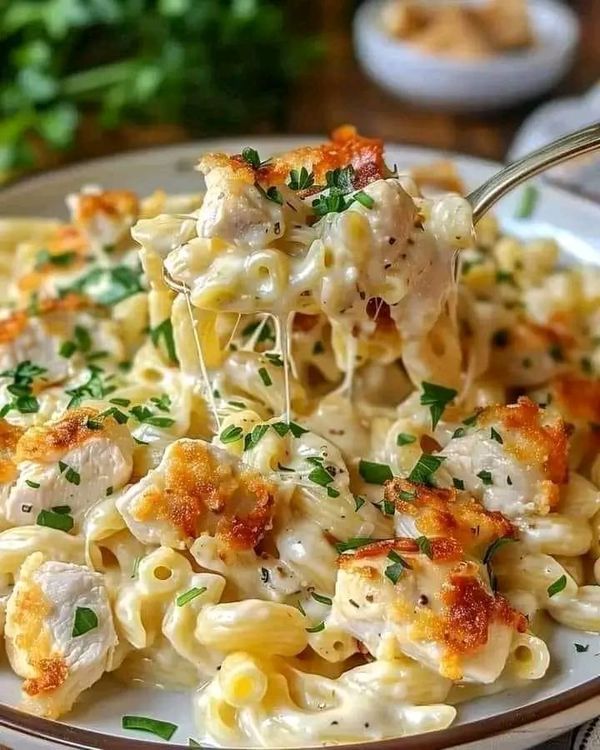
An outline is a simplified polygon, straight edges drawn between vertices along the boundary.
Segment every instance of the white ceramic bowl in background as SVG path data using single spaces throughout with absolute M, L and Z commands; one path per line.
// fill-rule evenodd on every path
M 381 22 L 381 8 L 386 0 L 367 0 L 356 13 L 354 24 L 355 49 L 358 60 L 368 75 L 384 88 L 405 99 L 429 106 L 457 111 L 491 110 L 506 107 L 537 96 L 554 86 L 569 69 L 578 43 L 579 29 L 576 17 L 570 9 L 556 0 L 528 0 L 535 42 L 532 48 L 521 52 L 501 54 L 484 60 L 468 61 L 432 55 L 422 51 L 413 45 L 395 38 L 386 31 Z
M 400 739 L 350 746 L 338 746 L 342 750 L 523 750 L 571 728 L 600 713 L 600 634 L 581 633 L 556 624 L 546 635 L 553 661 L 544 679 L 494 695 L 487 696 L 460 706 L 458 722 L 447 730 Z M 186 750 L 188 737 L 195 737 L 190 695 L 169 690 L 151 690 L 126 686 L 107 676 L 83 696 L 65 722 L 55 722 L 21 713 L 12 707 L 19 702 L 19 679 L 11 673 L 0 649 L 0 745 L 17 750 L 159 750 L 162 746 L 175 750 Z M 192 168 L 201 152 L 223 150 L 234 153 L 249 145 L 255 146 L 263 158 L 315 140 L 310 138 L 261 138 L 249 137 L 180 145 L 119 155 L 84 163 L 29 179 L 0 191 L 0 216 L 66 216 L 65 194 L 78 190 L 83 184 L 95 183 L 107 188 L 129 188 L 145 196 L 158 187 L 174 193 L 194 192 L 202 188 L 202 177 Z M 600 224 L 600 207 L 596 204 L 542 183 L 534 214 L 526 220 L 513 218 L 521 197 L 517 190 L 499 204 L 496 212 L 506 230 L 524 238 L 554 236 L 563 251 L 562 261 L 600 264 L 600 243 L 597 228 Z M 476 187 L 501 166 L 491 162 L 419 148 L 389 145 L 386 150 L 387 161 L 404 169 L 444 157 L 454 158 L 468 189 Z M 147 735 L 121 730 L 122 714 L 144 715 L 176 723 L 179 728 L 168 745 Z M 577 652 L 574 642 L 588 646 L 588 653 Z

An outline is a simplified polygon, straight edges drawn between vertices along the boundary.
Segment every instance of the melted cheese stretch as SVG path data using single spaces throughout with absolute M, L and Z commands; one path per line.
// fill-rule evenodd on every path
M 543 678 L 550 658 L 545 644 L 532 630 L 538 610 L 571 627 L 600 632 L 600 460 L 595 426 L 600 423 L 600 349 L 592 334 L 600 317 L 600 279 L 594 270 L 555 270 L 556 246 L 540 239 L 524 247 L 487 218 L 473 235 L 468 205 L 458 194 L 424 198 L 410 177 L 393 175 L 384 165 L 381 143 L 341 128 L 324 147 L 301 149 L 254 166 L 241 156 L 207 155 L 201 161 L 208 189 L 204 195 L 135 197 L 132 193 L 91 188 L 69 198 L 70 224 L 0 222 L 0 255 L 16 252 L 18 263 L 0 263 L 9 304 L 0 320 L 0 612 L 11 666 L 22 678 L 26 710 L 59 717 L 106 671 L 125 681 L 190 688 L 201 740 L 223 746 L 293 746 L 387 738 L 447 727 L 455 718 L 457 700 Z M 163 267 L 189 287 L 191 307 L 164 284 Z M 344 209 L 315 216 L 313 204 Z

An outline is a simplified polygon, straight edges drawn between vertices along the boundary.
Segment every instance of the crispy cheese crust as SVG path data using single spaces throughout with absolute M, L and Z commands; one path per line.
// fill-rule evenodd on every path
M 351 165 L 354 169 L 353 186 L 358 189 L 386 174 L 386 169 L 383 159 L 383 142 L 379 139 L 366 138 L 359 135 L 354 127 L 347 125 L 339 127 L 332 133 L 330 141 L 319 146 L 309 146 L 295 149 L 272 159 L 256 168 L 251 165 L 240 155 L 230 156 L 220 153 L 205 154 L 199 161 L 197 168 L 205 174 L 215 169 L 223 169 L 231 178 L 251 184 L 258 182 L 263 185 L 279 185 L 288 181 L 290 170 L 305 168 L 314 175 L 315 185 L 324 185 L 327 172 Z
M 37 676 L 24 680 L 23 691 L 32 698 L 44 692 L 50 692 L 61 686 L 68 677 L 68 667 L 63 657 L 59 654 L 52 655 L 51 639 L 45 624 L 45 620 L 52 610 L 52 606 L 45 597 L 41 589 L 30 577 L 26 585 L 17 590 L 12 627 L 16 632 L 15 639 L 15 647 L 27 655 L 27 660 L 32 672 Z
M 17 445 L 24 432 L 23 428 L 11 424 L 4 419 L 0 419 L 0 483 L 6 483 L 15 479 L 17 474 L 16 464 L 14 459 Z
M 116 219 L 123 217 L 136 217 L 139 212 L 139 201 L 135 193 L 125 190 L 110 190 L 95 194 L 79 194 L 74 218 L 76 222 L 85 225 L 89 223 L 97 214 L 101 213 L 111 218 Z
M 506 452 L 513 455 L 521 462 L 541 466 L 546 478 L 555 485 L 565 484 L 568 480 L 568 447 L 569 429 L 562 419 L 557 419 L 551 424 L 542 424 L 543 410 L 535 403 L 527 397 L 520 397 L 516 404 L 491 406 L 485 409 L 479 414 L 477 422 L 481 426 L 494 423 L 501 423 L 509 431 L 504 438 L 504 445 Z M 554 505 L 558 500 L 558 487 L 556 497 L 550 505 Z
M 441 570 L 440 590 L 435 595 L 442 607 L 436 612 L 428 606 L 420 606 L 404 598 L 399 594 L 390 611 L 390 618 L 398 624 L 411 624 L 411 638 L 416 640 L 433 641 L 443 644 L 444 653 L 441 671 L 449 679 L 462 679 L 461 658 L 475 653 L 488 643 L 490 627 L 494 624 L 504 625 L 520 632 L 527 631 L 527 619 L 510 605 L 503 596 L 489 591 L 481 579 L 478 564 L 464 559 L 461 547 L 456 541 L 448 538 L 435 538 L 431 541 L 431 562 L 419 554 L 418 544 L 410 539 L 385 540 L 365 546 L 351 553 L 342 554 L 339 559 L 339 566 L 348 572 L 365 578 L 375 584 L 383 578 L 381 570 L 367 563 L 371 559 L 386 557 L 392 550 L 402 555 L 410 555 L 407 561 L 415 572 L 420 566 L 441 563 L 452 563 L 450 570 Z
M 102 436 L 110 426 L 117 425 L 112 417 L 98 417 L 98 411 L 87 407 L 68 410 L 61 419 L 56 422 L 40 426 L 33 426 L 22 436 L 17 445 L 16 454 L 17 461 L 29 460 L 44 463 L 50 463 L 58 461 L 63 455 L 90 439 Z M 89 427 L 91 420 L 93 427 Z
M 414 517 L 416 528 L 426 537 L 449 537 L 454 539 L 467 551 L 482 545 L 487 546 L 496 539 L 503 537 L 517 537 L 517 531 L 513 524 L 499 512 L 486 510 L 478 501 L 464 493 L 459 493 L 454 489 L 441 489 L 413 483 L 405 479 L 396 478 L 386 482 L 384 493 L 387 500 L 393 502 L 398 512 Z
M 173 446 L 164 472 L 164 488 L 151 487 L 142 495 L 135 508 L 135 518 L 140 521 L 152 519 L 166 520 L 180 530 L 185 536 L 196 537 L 207 514 L 212 513 L 217 518 L 216 533 L 223 547 L 234 549 L 250 549 L 256 546 L 271 525 L 275 493 L 274 486 L 254 472 L 243 472 L 236 476 L 230 465 L 217 463 L 207 446 L 200 441 L 178 443 Z M 245 511 L 238 512 L 239 496 L 247 500 Z

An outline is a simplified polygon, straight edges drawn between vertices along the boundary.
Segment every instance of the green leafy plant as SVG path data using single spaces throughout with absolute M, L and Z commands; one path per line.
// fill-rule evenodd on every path
M 281 126 L 288 84 L 317 53 L 318 46 L 313 38 L 298 38 L 289 31 L 282 5 L 278 0 L 9 0 L 0 11 L 0 170 L 28 167 L 36 157 L 32 142 L 39 142 L 55 150 L 71 147 L 83 118 L 90 113 L 94 128 L 111 129 L 126 123 L 179 123 L 196 135 Z

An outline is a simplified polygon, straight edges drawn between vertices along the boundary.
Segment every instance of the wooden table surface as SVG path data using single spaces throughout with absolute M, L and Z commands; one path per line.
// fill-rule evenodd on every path
M 363 134 L 380 136 L 386 140 L 434 147 L 502 160 L 516 131 L 526 116 L 542 102 L 550 98 L 582 93 L 600 79 L 600 0 L 572 0 L 569 4 L 580 17 L 582 34 L 576 60 L 566 79 L 546 97 L 506 111 L 483 115 L 460 115 L 430 111 L 401 101 L 382 90 L 362 73 L 353 56 L 350 27 L 354 3 L 337 0 L 316 0 L 314 7 L 316 14 L 313 21 L 325 34 L 327 53 L 315 72 L 302 82 L 294 97 L 289 128 L 294 133 L 327 133 L 341 123 L 353 123 Z M 306 7 L 305 1 L 298 6 L 299 16 Z

